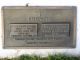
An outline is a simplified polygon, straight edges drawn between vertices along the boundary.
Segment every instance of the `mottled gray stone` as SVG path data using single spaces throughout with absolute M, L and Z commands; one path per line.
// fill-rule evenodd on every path
M 6 6 L 2 8 L 3 14 L 4 31 L 4 48 L 72 48 L 76 47 L 76 7 L 74 6 L 31 6 L 27 7 L 21 6 L 23 7 L 19 6 Z

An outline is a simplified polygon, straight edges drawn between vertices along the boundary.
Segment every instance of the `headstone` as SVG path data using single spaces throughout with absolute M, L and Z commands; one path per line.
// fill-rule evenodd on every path
M 4 6 L 2 9 L 3 13 L 3 17 L 4 31 L 4 48 L 75 48 L 76 46 L 76 15 L 77 15 L 76 11 L 76 7 L 74 6 L 27 6 L 29 7 L 21 6 Z

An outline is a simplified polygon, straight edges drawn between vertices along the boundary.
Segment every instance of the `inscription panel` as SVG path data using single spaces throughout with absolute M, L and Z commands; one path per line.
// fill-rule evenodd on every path
M 69 24 L 42 24 L 41 27 L 42 34 L 46 39 L 51 40 L 49 39 L 57 40 L 61 40 L 62 39 L 67 40 L 65 39 L 69 38 Z
M 27 40 L 31 38 L 32 37 L 37 36 L 37 24 L 10 24 L 10 37 L 11 35 L 12 39 L 19 40 L 26 40 L 27 38 Z

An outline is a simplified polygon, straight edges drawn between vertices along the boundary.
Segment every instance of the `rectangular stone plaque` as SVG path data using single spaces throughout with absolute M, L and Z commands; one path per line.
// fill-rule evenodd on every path
M 10 37 L 14 40 L 27 40 L 25 39 L 29 40 L 27 39 L 35 36 L 37 36 L 37 24 L 10 24 Z
M 69 37 L 69 24 L 63 24 L 59 23 L 61 24 L 42 24 L 41 27 L 41 32 L 44 38 L 50 40 L 50 39 L 53 40 L 62 40 L 63 39 L 64 40 L 69 39 L 70 35 Z
M 4 48 L 72 48 L 76 47 L 76 7 L 74 6 L 33 6 L 27 7 L 21 6 L 23 7 L 19 6 L 6 6 L 2 8 L 3 14 L 4 31 Z

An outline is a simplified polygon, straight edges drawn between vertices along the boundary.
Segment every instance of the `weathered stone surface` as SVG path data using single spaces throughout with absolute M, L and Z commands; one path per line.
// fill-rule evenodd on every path
M 40 6 L 36 7 L 35 6 L 25 7 L 16 6 L 14 7 L 7 6 L 2 8 L 3 13 L 4 27 L 4 48 L 72 48 L 76 46 L 76 7 L 74 6 L 64 6 L 66 7 L 58 6 L 60 7 L 53 6 L 51 7 L 52 6 L 47 7 L 49 6 L 45 6 L 41 7 L 43 6 L 38 7 Z

